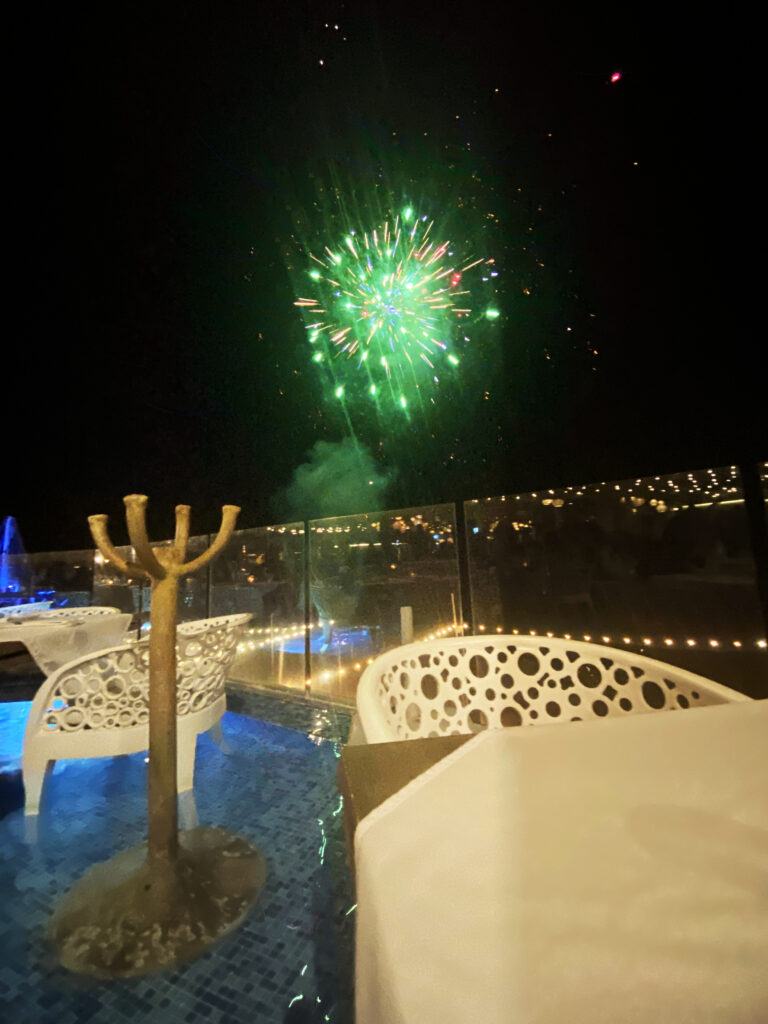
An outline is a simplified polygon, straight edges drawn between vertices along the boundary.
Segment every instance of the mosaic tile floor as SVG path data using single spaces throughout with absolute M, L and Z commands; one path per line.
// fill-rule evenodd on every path
M 19 767 L 23 726 L 29 706 L 25 701 L 0 705 L 0 1017 L 13 1024 L 121 1024 L 125 1021 L 159 1024 L 313 1024 L 328 1021 L 351 1024 L 354 912 L 344 850 L 341 802 L 336 783 L 337 760 L 349 727 L 349 711 L 308 701 L 288 700 L 240 689 L 231 694 L 222 725 L 233 752 L 224 756 L 205 735 L 198 740 L 195 792 L 202 825 L 220 825 L 249 837 L 267 856 L 270 871 L 261 898 L 242 925 L 196 962 L 168 972 L 107 983 L 72 975 L 56 965 L 44 941 L 44 928 L 57 900 L 91 865 L 143 840 L 145 824 L 145 755 L 60 762 L 45 786 L 36 847 L 23 843 L 23 792 Z

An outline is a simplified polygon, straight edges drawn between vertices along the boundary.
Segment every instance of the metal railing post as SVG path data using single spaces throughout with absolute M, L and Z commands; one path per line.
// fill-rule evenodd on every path
M 474 629 L 468 547 L 468 540 L 466 532 L 466 520 L 463 500 L 455 503 L 456 542 L 459 578 L 460 604 L 460 624 L 467 623 L 469 628 L 462 632 L 472 634 Z
M 768 529 L 766 517 L 766 505 L 762 490 L 760 476 L 757 464 L 751 462 L 738 465 L 741 477 L 748 529 L 755 569 L 755 578 L 766 638 L 768 636 Z

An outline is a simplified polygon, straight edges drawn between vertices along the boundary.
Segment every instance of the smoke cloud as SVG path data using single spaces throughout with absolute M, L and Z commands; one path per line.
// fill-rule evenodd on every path
M 274 510 L 280 521 L 304 520 L 374 511 L 384 508 L 386 491 L 392 481 L 392 475 L 382 472 L 369 451 L 350 438 L 346 438 L 340 442 L 317 441 L 308 454 L 308 460 L 297 468 L 289 485 L 276 493 L 273 499 Z

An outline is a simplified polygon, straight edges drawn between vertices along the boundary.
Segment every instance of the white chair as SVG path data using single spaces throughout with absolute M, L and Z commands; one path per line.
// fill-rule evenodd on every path
M 120 610 L 118 608 L 110 606 L 85 606 L 79 607 L 48 608 L 41 611 L 38 617 L 42 619 L 63 619 L 96 616 L 101 616 L 119 614 Z
M 397 647 L 378 656 L 363 672 L 356 694 L 358 713 L 350 742 L 375 743 L 443 735 L 475 733 L 487 728 L 551 724 L 751 700 L 739 692 L 683 669 L 629 651 L 578 641 L 542 636 L 497 635 L 444 638 Z
M 26 816 L 38 815 L 44 777 L 56 760 L 113 756 L 148 750 L 149 694 L 149 640 L 144 638 L 90 653 L 61 666 L 47 679 L 35 697 L 27 721 L 22 758 Z M 226 708 L 225 684 L 241 633 L 251 615 L 238 614 L 185 623 L 177 626 L 177 751 L 177 785 L 180 796 L 189 793 L 186 817 L 193 824 L 196 817 L 193 792 L 196 735 L 207 730 L 215 741 L 221 742 L 220 720 Z
M 33 614 L 35 615 L 43 611 L 50 609 L 51 601 L 41 601 L 37 602 L 28 603 L 0 608 L 0 617 L 12 617 Z

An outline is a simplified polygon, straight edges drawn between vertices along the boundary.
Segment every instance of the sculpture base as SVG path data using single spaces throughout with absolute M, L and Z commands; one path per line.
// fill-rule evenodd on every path
M 218 828 L 201 828 L 179 833 L 179 854 L 175 864 L 147 862 L 146 845 L 135 847 L 91 868 L 64 898 L 49 924 L 48 937 L 56 948 L 61 965 L 74 972 L 104 978 L 125 977 L 149 973 L 195 959 L 223 935 L 235 928 L 258 898 L 266 877 L 266 858 L 245 839 Z

